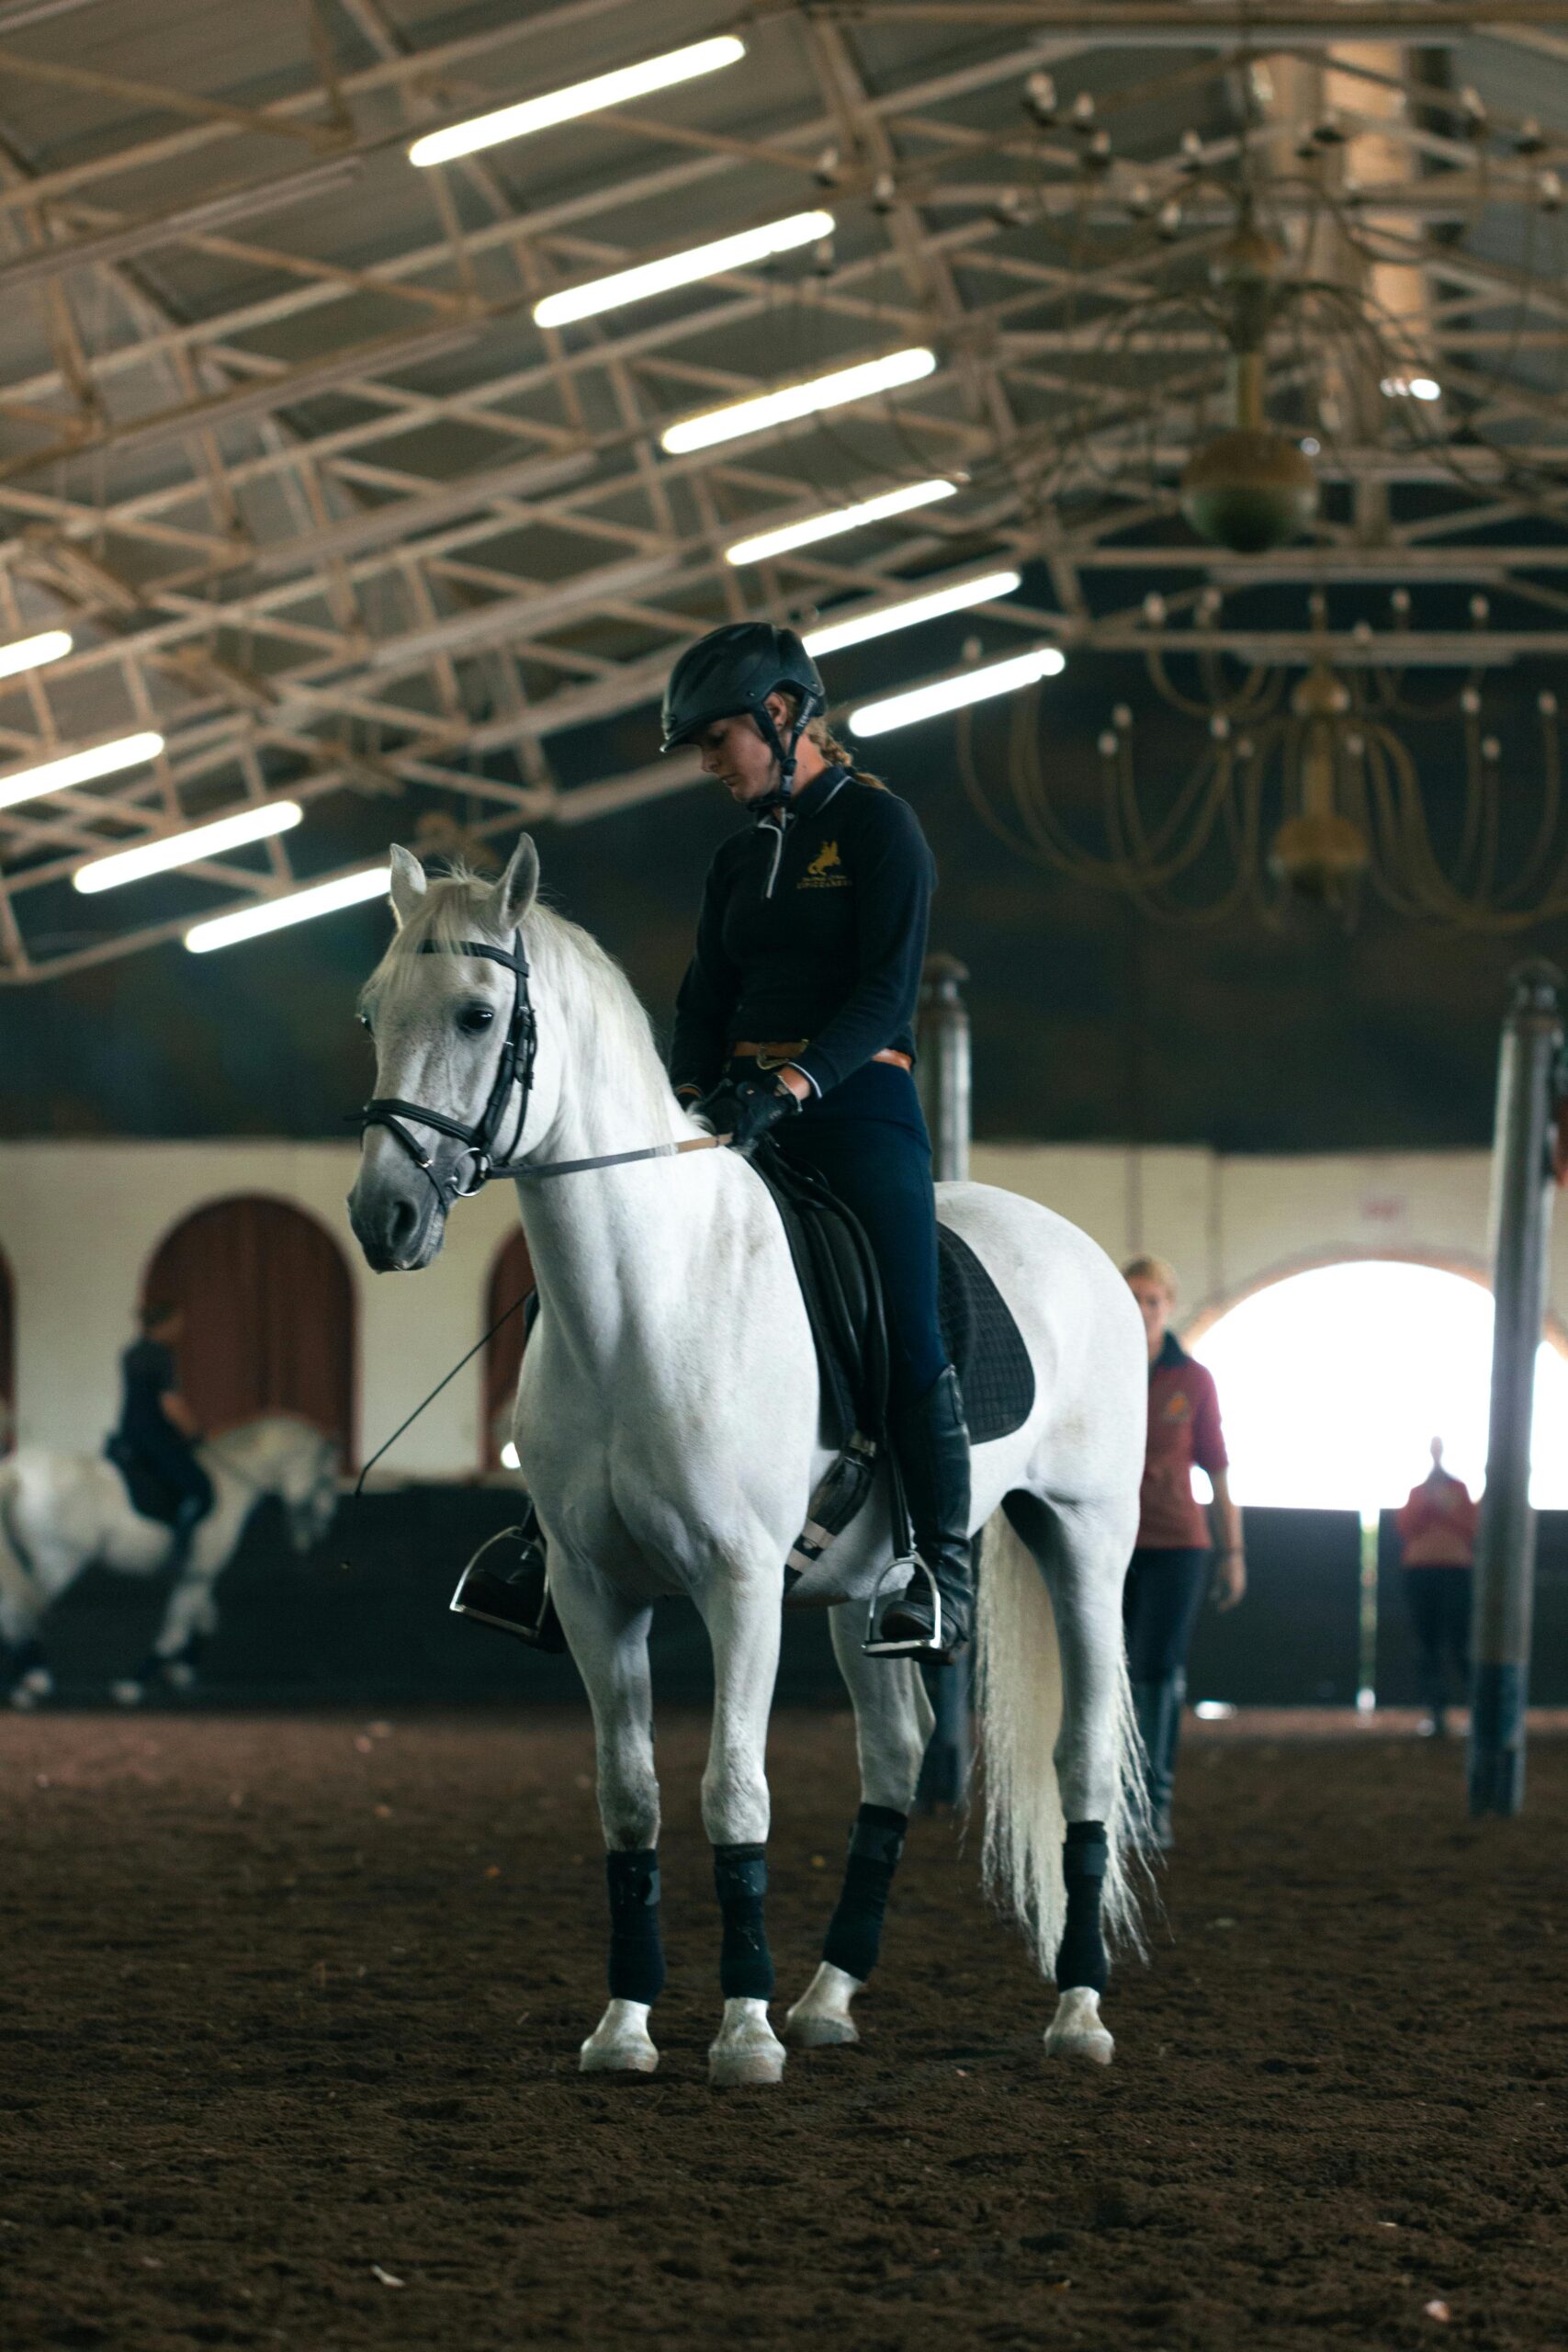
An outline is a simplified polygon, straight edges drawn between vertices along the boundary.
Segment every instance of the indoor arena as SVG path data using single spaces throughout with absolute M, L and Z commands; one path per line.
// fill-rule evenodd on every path
M 1568 0 L 0 0 L 0 2343 L 6 2352 L 509 2352 L 520 2346 L 1132 2352 L 1562 2352 L 1568 2308 L 1568 822 L 1559 706 L 1568 643 Z

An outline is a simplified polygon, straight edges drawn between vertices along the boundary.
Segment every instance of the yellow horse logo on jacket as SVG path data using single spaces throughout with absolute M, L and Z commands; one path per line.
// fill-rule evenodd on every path
M 835 840 L 826 843 L 807 866 L 807 875 L 809 878 L 823 882 L 829 878 L 830 869 L 839 869 L 841 865 L 839 845 Z M 832 877 L 838 879 L 845 878 L 840 875 Z

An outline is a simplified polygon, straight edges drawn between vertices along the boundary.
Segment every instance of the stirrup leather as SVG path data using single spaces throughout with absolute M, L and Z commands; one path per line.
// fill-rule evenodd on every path
M 917 1554 L 905 1560 L 894 1560 L 879 1579 L 872 1598 L 863 1650 L 867 1656 L 894 1657 L 945 1655 L 946 1632 L 940 1585 L 931 1571 Z M 877 1624 L 886 1609 L 900 1600 L 917 1578 L 923 1578 L 931 1599 L 933 1628 L 930 1636 L 878 1637 Z M 899 1568 L 907 1566 L 912 1573 L 896 1593 L 887 1593 L 888 1581 Z

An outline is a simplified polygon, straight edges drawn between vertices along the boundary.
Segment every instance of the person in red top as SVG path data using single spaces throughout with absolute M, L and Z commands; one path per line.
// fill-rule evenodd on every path
M 1124 1587 L 1123 1621 L 1134 1705 L 1146 1758 L 1146 1785 L 1152 1837 L 1161 1849 L 1172 1845 L 1170 1804 L 1190 1645 L 1205 1591 L 1212 1588 L 1217 1608 L 1233 1609 L 1246 1594 L 1246 1564 L 1239 1511 L 1230 1496 L 1217 1394 L 1212 1375 L 1186 1353 L 1168 1327 L 1176 1295 L 1175 1273 L 1164 1260 L 1140 1255 L 1122 1270 L 1144 1317 L 1150 1364 L 1148 1431 L 1139 1529 Z M 1212 1565 L 1210 1528 L 1190 1487 L 1194 1466 L 1205 1471 L 1214 1490 L 1212 1510 L 1220 1557 Z
M 1451 1655 L 1458 1672 L 1461 1692 L 1468 1689 L 1472 1556 L 1480 1508 L 1462 1483 L 1443 1468 L 1443 1440 L 1435 1437 L 1429 1445 L 1433 1468 L 1426 1479 L 1413 1489 L 1396 1519 L 1405 1597 L 1419 1652 L 1422 1688 L 1430 1713 L 1421 1728 L 1429 1736 L 1443 1737 L 1446 1728 L 1446 1660 Z

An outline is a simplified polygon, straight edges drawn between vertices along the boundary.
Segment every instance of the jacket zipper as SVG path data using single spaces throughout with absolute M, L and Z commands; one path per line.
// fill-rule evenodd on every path
M 775 813 L 765 816 L 759 820 L 760 829 L 770 829 L 775 831 L 775 844 L 767 882 L 763 894 L 765 899 L 771 899 L 778 876 L 786 828 L 794 814 L 793 810 L 782 808 Z M 827 807 L 846 779 L 840 775 L 822 801 L 817 813 Z
M 771 815 L 761 820 L 761 827 L 775 831 L 775 844 L 764 893 L 764 899 L 771 899 L 779 873 L 788 813 L 781 810 L 776 816 Z

